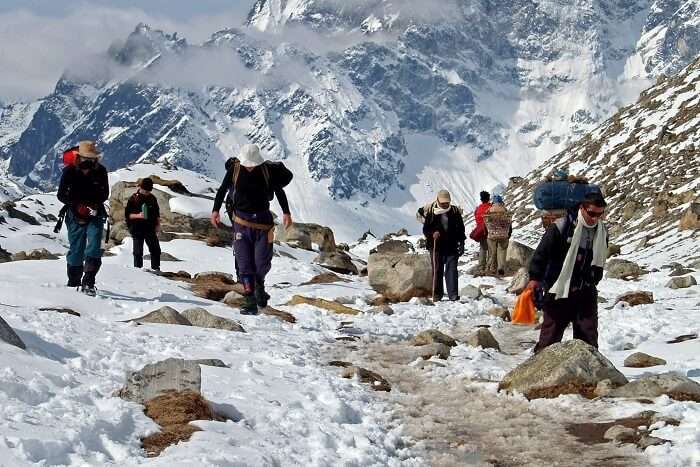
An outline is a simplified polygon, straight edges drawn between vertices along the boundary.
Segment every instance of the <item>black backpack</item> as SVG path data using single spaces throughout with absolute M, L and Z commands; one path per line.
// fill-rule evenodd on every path
M 287 186 L 293 178 L 292 172 L 284 166 L 282 162 L 265 161 L 261 166 L 262 173 L 265 180 L 268 201 L 274 200 L 274 189 L 278 187 L 283 188 Z M 233 209 L 235 192 L 238 178 L 240 173 L 241 165 L 239 159 L 233 157 L 226 160 L 225 167 L 227 171 L 233 166 L 232 180 L 231 187 L 227 194 L 225 202 L 225 208 L 229 218 L 233 219 Z M 272 179 L 273 173 L 275 182 L 277 186 L 273 186 Z

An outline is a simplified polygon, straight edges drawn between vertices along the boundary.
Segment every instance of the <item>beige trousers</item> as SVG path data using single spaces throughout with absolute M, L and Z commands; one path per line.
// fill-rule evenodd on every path
M 489 255 L 488 266 L 489 272 L 495 272 L 498 270 L 505 270 L 506 255 L 509 242 L 508 239 L 500 240 L 487 239 Z

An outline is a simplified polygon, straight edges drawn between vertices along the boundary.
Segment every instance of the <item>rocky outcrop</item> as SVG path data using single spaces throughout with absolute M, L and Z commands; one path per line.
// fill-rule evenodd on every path
M 414 297 L 430 297 L 432 293 L 432 268 L 429 254 L 390 254 L 376 253 L 369 256 L 368 273 L 370 286 L 376 291 L 390 301 L 397 302 L 407 301 Z
M 37 249 L 17 252 L 12 255 L 12 261 L 39 260 L 55 260 L 60 259 L 58 255 L 54 254 L 43 248 Z
M 627 379 L 598 350 L 582 341 L 575 339 L 567 342 L 552 345 L 542 350 L 508 373 L 499 385 L 499 390 L 522 392 L 528 399 L 539 398 L 553 398 L 563 394 L 579 394 L 585 397 L 593 397 L 598 384 L 607 379 L 611 387 L 615 388 L 627 384 Z
M 230 227 L 222 224 L 217 229 L 211 225 L 208 218 L 198 218 L 174 212 L 170 208 L 170 200 L 175 196 L 158 187 L 163 187 L 173 191 L 171 187 L 176 187 L 180 192 L 177 196 L 198 197 L 206 197 L 202 195 L 196 195 L 189 192 L 179 181 L 161 179 L 154 175 L 150 176 L 154 181 L 154 188 L 152 192 L 159 204 L 161 220 L 161 232 L 158 237 L 164 242 L 181 235 L 200 240 L 205 241 L 210 245 L 230 245 L 232 241 L 232 231 Z M 113 223 L 110 233 L 110 239 L 116 243 L 121 243 L 129 234 L 124 217 L 124 210 L 128 200 L 137 188 L 139 182 L 131 182 L 121 181 L 112 186 L 110 194 L 110 215 Z
M 378 253 L 383 254 L 403 254 L 407 253 L 414 252 L 414 248 L 410 241 L 404 240 L 387 239 L 377 246 L 370 251 L 370 254 Z
M 337 251 L 322 251 L 312 262 L 332 271 L 341 274 L 345 274 L 358 275 L 359 271 L 348 254 L 344 252 L 336 250 Z
M 646 272 L 637 264 L 631 261 L 622 259 L 610 259 L 606 264 L 607 278 L 622 279 L 626 280 L 635 279 Z
M 289 244 L 296 247 L 308 250 L 312 250 L 314 244 L 318 245 L 319 250 L 323 252 L 335 252 L 337 249 L 334 234 L 330 228 L 316 224 L 308 223 L 295 223 L 286 230 L 283 225 L 278 225 L 275 231 L 275 240 L 280 242 Z
M 680 230 L 700 230 L 700 202 L 693 202 L 682 214 L 679 222 L 679 226 Z

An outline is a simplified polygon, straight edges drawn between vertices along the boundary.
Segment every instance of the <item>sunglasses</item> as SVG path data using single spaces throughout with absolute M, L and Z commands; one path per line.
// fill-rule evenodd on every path
M 599 211 L 585 210 L 586 214 L 590 217 L 593 218 L 597 218 L 602 217 L 605 211 Z

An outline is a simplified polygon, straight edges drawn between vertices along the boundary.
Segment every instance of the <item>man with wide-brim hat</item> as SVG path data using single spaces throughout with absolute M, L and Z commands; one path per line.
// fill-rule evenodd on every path
M 102 155 L 94 141 L 86 140 L 78 143 L 77 156 L 74 162 L 63 169 L 57 196 L 59 200 L 67 206 L 66 221 L 70 245 L 67 259 L 68 287 L 80 287 L 83 292 L 92 296 L 96 295 L 95 282 L 96 276 L 101 266 L 103 226 L 107 216 L 104 204 L 109 195 L 109 188 L 107 170 L 100 162 Z
M 271 268 L 273 252 L 274 228 L 273 214 L 270 210 L 270 202 L 276 196 L 282 210 L 285 229 L 293 224 L 284 187 L 291 182 L 293 175 L 281 162 L 264 161 L 258 146 L 254 144 L 247 144 L 242 147 L 239 157 L 229 161 L 226 175 L 217 193 L 211 217 L 212 224 L 218 227 L 220 220 L 219 211 L 226 197 L 231 200 L 234 237 L 234 252 L 238 278 L 244 288 L 245 303 L 241 310 L 241 314 L 257 314 L 259 308 L 265 308 L 270 297 L 265 291 L 265 278 Z
M 433 301 L 440 301 L 444 293 L 443 280 L 445 281 L 449 300 L 455 301 L 459 300 L 458 289 L 458 259 L 464 252 L 465 228 L 461 209 L 453 204 L 450 193 L 443 189 L 438 192 L 436 200 L 418 210 L 418 218 L 423 220 L 423 232 L 426 238 L 426 244 L 431 256 L 433 268 Z

